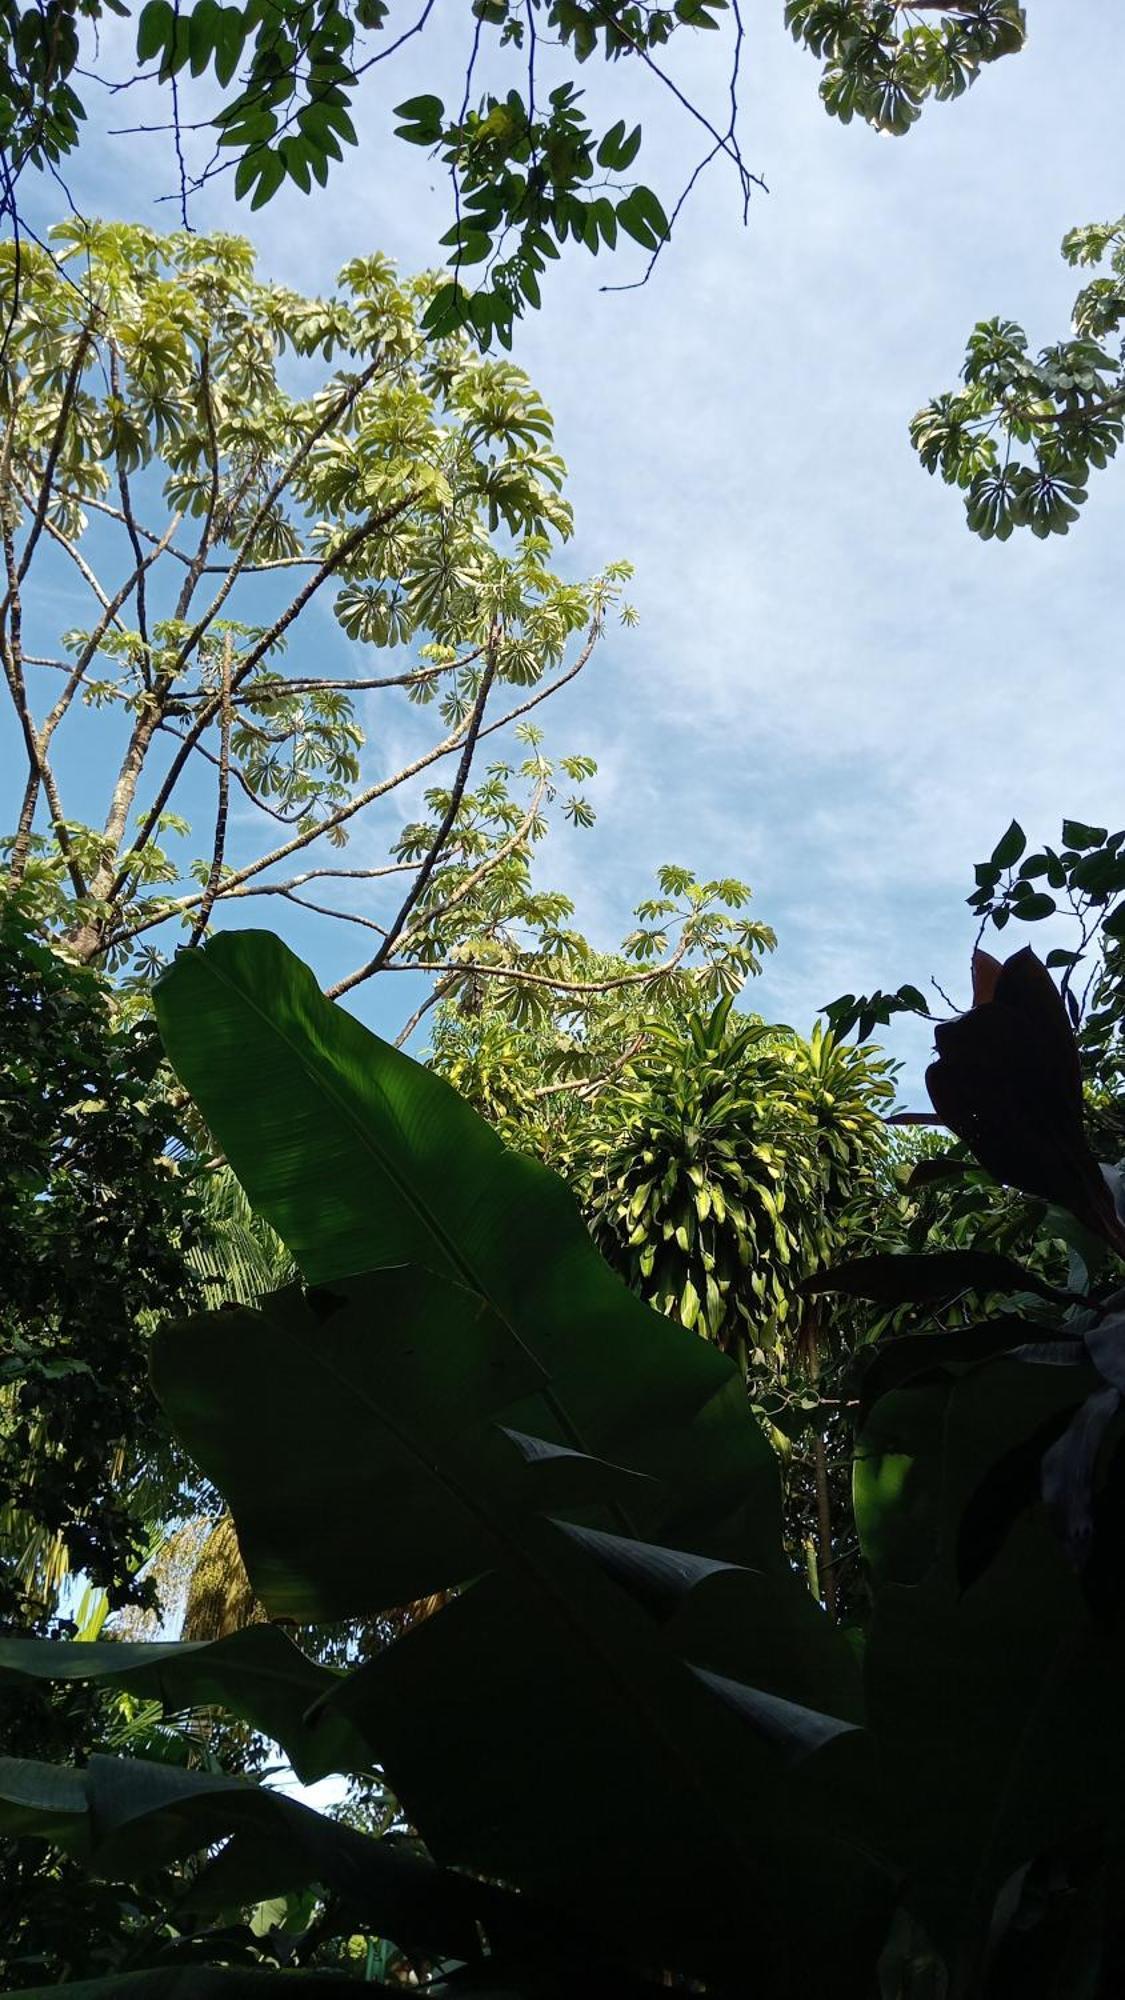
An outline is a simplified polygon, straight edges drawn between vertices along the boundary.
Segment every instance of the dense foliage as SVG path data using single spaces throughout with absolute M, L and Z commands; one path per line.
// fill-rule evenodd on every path
M 860 1259 L 819 1277 L 816 1288 L 914 1309 L 912 1329 L 872 1348 L 857 1410 L 856 1515 L 871 1598 L 865 1645 L 823 1616 L 782 1553 L 776 1465 L 729 1360 L 630 1294 L 601 1262 L 559 1182 L 501 1144 L 448 1087 L 335 1010 L 277 940 L 229 933 L 180 958 L 156 996 L 166 1047 L 261 1213 L 289 1247 L 303 1279 L 260 1303 L 167 1326 L 156 1343 L 156 1389 L 179 1434 L 230 1501 L 252 1582 L 275 1618 L 346 1618 L 452 1587 L 444 1605 L 360 1669 L 339 1676 L 303 1658 L 271 1624 L 202 1646 L 2 1646 L 0 1662 L 25 1683 L 66 1677 L 151 1690 L 170 1708 L 219 1700 L 283 1744 L 299 1772 L 382 1769 L 414 1836 L 356 1834 L 248 1781 L 96 1756 L 83 1772 L 9 1762 L 1 1784 L 5 1830 L 62 1845 L 114 1880 L 177 1874 L 175 1922 L 133 1944 L 131 1967 L 240 1963 L 247 1908 L 318 1882 L 325 1940 L 359 1929 L 394 1938 L 452 1994 L 647 1993 L 689 1976 L 719 1995 L 745 1992 L 748 1955 L 763 1996 L 914 1994 L 921 1980 L 957 1999 L 1113 1993 L 1120 1970 L 1120 1884 L 1121 1324 L 1112 1265 L 1059 1286 L 993 1252 Z M 1123 1241 L 1111 1191 L 1082 1139 L 1078 1057 L 1063 1001 L 1028 952 L 979 973 L 979 1005 L 941 1032 L 932 1088 L 945 1116 L 1034 1193 L 1081 1208 L 1112 1259 Z M 951 1326 L 943 1309 L 974 1294 L 977 1313 Z M 292 1975 L 258 1970 L 256 1991 L 284 1990 Z M 218 1970 L 191 1991 L 238 1991 Z M 120 1971 L 93 1992 L 129 1992 Z
M 196 1224 L 191 1190 L 167 1156 L 178 1121 L 159 1071 L 160 1051 L 153 1024 L 114 1011 L 106 985 L 92 970 L 78 968 L 34 937 L 20 903 L 0 900 L 0 1359 L 0 1551 L 0 1619 L 45 1630 L 56 1613 L 59 1583 L 73 1569 L 119 1604 L 132 1598 L 152 1527 L 146 1481 L 167 1448 L 165 1428 L 148 1386 L 148 1339 L 156 1320 L 177 1297 L 186 1304 L 201 1294 L 189 1262 Z

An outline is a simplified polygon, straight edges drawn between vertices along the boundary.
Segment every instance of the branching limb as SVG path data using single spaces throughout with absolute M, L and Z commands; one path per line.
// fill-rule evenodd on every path
M 304 437 L 267 490 L 226 573 L 207 610 L 196 623 L 183 643 L 175 672 L 180 672 L 221 610 L 249 559 L 249 552 L 277 500 L 288 488 L 322 437 L 339 423 L 374 377 L 382 364 L 381 352 L 345 390 Z
M 582 1101 L 592 1101 L 611 1080 L 625 1068 L 644 1047 L 649 1037 L 642 1031 L 634 1037 L 619 1056 L 595 1078 L 589 1078 L 579 1084 L 571 1078 L 538 1087 L 533 1094 L 537 1099 L 544 1099 L 567 1091 Z M 662 976 L 672 967 L 665 965 L 656 976 Z
M 456 979 L 468 974 L 505 980 L 512 984 L 523 984 L 567 994 L 594 995 L 625 987 L 651 984 L 673 971 L 682 961 L 688 948 L 686 940 L 681 940 L 675 951 L 658 966 L 646 968 L 635 973 L 618 975 L 603 981 L 577 981 L 512 965 L 486 964 L 468 960 L 451 962 L 423 968 L 411 963 L 391 961 L 382 968 L 386 971 L 416 973 L 421 970 Z M 337 997 L 338 989 L 326 989 L 328 997 Z M 905 1122 L 901 1119 L 883 1122 Z
M 69 674 L 67 685 L 54 704 L 43 725 L 43 741 L 47 744 L 69 708 L 111 624 L 117 621 L 118 614 L 135 586 L 140 594 L 145 574 L 163 552 L 182 519 L 182 513 L 177 513 L 170 522 L 163 537 L 149 553 L 142 553 L 136 570 L 127 578 L 113 598 L 107 601 L 102 618 L 86 640 Z
M 400 933 L 396 947 L 400 953 L 408 949 L 414 937 L 443 918 L 452 910 L 465 901 L 475 888 L 505 860 L 523 846 L 537 818 L 546 789 L 546 780 L 541 780 L 537 786 L 527 812 L 515 830 L 463 880 L 444 902 L 435 908 L 426 910 Z
M 430 993 L 414 1011 L 396 1037 L 394 1043 L 395 1048 L 403 1048 L 428 1012 L 452 990 L 453 982 L 451 978 L 438 981 Z
M 28 761 L 28 773 L 10 863 L 11 880 L 18 885 L 25 872 L 40 789 L 45 794 L 59 848 L 76 895 L 81 899 L 87 892 L 84 878 L 74 853 L 55 780 L 28 703 L 22 660 L 22 620 L 21 575 L 16 559 L 12 521 L 6 498 L 9 481 L 14 414 L 7 427 L 0 469 L 0 532 L 2 536 L 7 588 L 0 616 L 0 643 L 6 680 L 24 740 Z
M 232 677 L 233 693 L 294 621 L 309 600 L 365 540 L 380 532 L 412 504 L 414 496 L 410 494 L 350 532 L 281 614 L 260 641 L 248 653 Z M 123 857 L 108 892 L 111 899 L 121 895 L 169 800 L 199 740 L 218 712 L 220 698 L 216 695 L 205 703 L 185 736 L 133 845 Z M 282 853 L 292 852 L 340 820 L 334 817 L 285 848 Z M 349 813 L 341 808 L 342 817 Z
M 116 611 L 110 611 L 111 603 L 116 602 L 118 609 L 125 598 L 119 593 L 116 599 L 112 600 L 101 585 L 95 573 L 72 539 L 47 516 L 42 525 L 50 537 L 62 548 L 79 571 L 104 611 L 110 613 L 110 621 L 121 625 Z M 27 506 L 31 503 L 25 488 L 14 477 L 11 482 L 14 489 Z
M 448 804 L 437 831 L 406 896 L 380 947 L 369 961 L 326 990 L 329 998 L 335 998 L 353 989 L 380 971 L 401 939 L 407 920 L 423 893 L 452 830 L 468 779 L 487 703 L 494 682 L 502 633 L 500 625 L 496 622 L 490 635 L 485 666 L 480 685 L 468 722 L 464 745 Z
M 215 831 L 210 871 L 190 941 L 192 945 L 198 944 L 204 936 L 221 881 L 226 839 L 229 804 L 231 733 L 231 642 L 229 633 L 223 645 L 220 726 L 220 750 Z
M 36 547 L 47 519 L 55 473 L 64 442 L 68 423 L 92 336 L 88 325 L 80 332 L 71 366 L 68 371 L 62 395 L 59 415 L 52 435 L 28 536 L 19 562 L 18 578 L 21 583 L 26 576 Z

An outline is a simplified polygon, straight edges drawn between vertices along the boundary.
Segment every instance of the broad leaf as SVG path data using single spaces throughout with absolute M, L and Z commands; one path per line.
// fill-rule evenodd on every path
M 166 1712 L 220 1705 L 281 1745 L 301 1781 L 310 1783 L 332 1772 L 362 1769 L 362 1747 L 350 1733 L 322 1725 L 313 1731 L 304 1719 L 311 1704 L 334 1688 L 339 1676 L 311 1661 L 274 1625 L 256 1625 L 213 1642 L 145 1643 L 108 1642 L 86 1643 L 0 1637 L 0 1674 L 56 1682 L 104 1682 L 162 1702 Z
M 555 1591 L 530 1592 L 507 1576 L 491 1576 L 471 1587 L 353 1675 L 330 1699 L 367 1736 L 404 1806 L 441 1860 L 505 1881 L 634 1955 L 696 1976 L 738 1981 L 750 1922 L 763 1986 L 781 1991 L 821 1990 L 831 1971 L 830 1937 L 849 1965 L 833 1992 L 863 1993 L 859 1953 L 842 1948 L 885 1916 L 884 1881 L 852 1826 L 850 1797 L 819 1777 L 819 1762 L 841 1742 L 863 1741 L 850 1725 L 678 1658 L 674 1618 L 662 1623 L 595 1558 L 584 1535 L 544 1523 L 536 1559 Z M 646 1557 L 617 1550 L 613 1567 L 640 1576 Z M 833 1918 L 811 1927 L 800 1920 L 809 1896 Z M 665 1575 L 675 1552 L 656 1550 L 652 1569 Z
M 891 1253 L 866 1256 L 842 1262 L 805 1280 L 802 1289 L 811 1293 L 837 1291 L 886 1305 L 935 1302 L 971 1292 L 1027 1292 L 1055 1300 L 1062 1296 L 1035 1273 L 998 1252 L 965 1249 L 916 1254 Z
M 644 1414 L 620 1393 L 603 1409 L 560 1349 L 560 1399 L 581 1410 L 583 1431 L 614 1457 L 636 1453 L 667 1470 L 668 1479 L 645 1478 L 608 1459 L 578 1453 L 548 1434 L 558 1423 L 534 1358 L 475 1294 L 429 1271 L 407 1268 L 379 1271 L 308 1295 L 291 1285 L 253 1309 L 206 1314 L 162 1330 L 153 1346 L 155 1389 L 182 1438 L 231 1505 L 253 1587 L 271 1612 L 298 1619 L 331 1619 L 399 1605 L 513 1560 L 523 1565 L 522 1543 L 511 1538 L 519 1520 L 556 1507 L 596 1508 L 596 1519 L 649 1522 L 666 1515 L 677 1468 L 680 1434 L 669 1425 L 641 1430 Z M 613 1381 L 611 1355 L 603 1375 Z
M 323 1285 L 366 1271 L 409 1263 L 424 1267 L 485 1300 L 538 1382 L 559 1442 L 668 1478 L 670 1441 L 675 1435 L 674 1514 L 679 1522 L 711 1526 L 742 1510 L 736 1553 L 769 1566 L 777 1561 L 780 1521 L 776 1466 L 765 1438 L 750 1418 L 737 1372 L 722 1356 L 637 1300 L 611 1272 L 591 1243 L 572 1196 L 553 1173 L 509 1150 L 443 1080 L 384 1043 L 321 994 L 309 969 L 268 932 L 221 933 L 201 949 L 183 952 L 157 986 L 156 1009 L 166 1047 L 256 1208 L 278 1230 L 310 1284 Z M 623 1432 L 654 1447 L 622 1452 L 612 1440 Z M 201 1409 L 222 1387 L 217 1381 L 200 1393 Z
M 146 1874 L 231 1837 L 255 1857 L 260 1893 L 279 1893 L 312 1881 L 332 1889 L 372 1927 L 408 1946 L 413 1940 L 463 1957 L 475 1956 L 476 1885 L 446 1874 L 413 1845 L 392 1839 L 374 1839 L 325 1818 L 300 1803 L 245 1780 L 134 1759 L 94 1756 L 81 1772 L 17 1759 L 0 1759 L 0 1836 L 40 1837 L 84 1858 L 97 1873 L 119 1880 Z M 206 1870 L 189 1899 L 195 1908 L 215 1915 L 217 1902 L 205 1892 Z

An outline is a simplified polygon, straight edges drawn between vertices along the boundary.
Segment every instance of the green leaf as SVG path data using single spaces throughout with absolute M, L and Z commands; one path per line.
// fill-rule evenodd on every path
M 523 1565 L 519 1522 L 551 1507 L 627 1507 L 648 1522 L 668 1509 L 667 1491 L 621 1466 L 575 1451 L 559 1433 L 552 1403 L 570 1405 L 580 1394 L 578 1379 L 561 1356 L 553 1390 L 536 1359 L 473 1294 L 425 1271 L 403 1266 L 305 1295 L 295 1286 L 273 1295 L 261 1309 L 204 1315 L 160 1332 L 153 1357 L 156 1393 L 205 1470 L 229 1500 L 253 1585 L 274 1614 L 308 1620 L 363 1614 L 417 1599 L 508 1561 Z M 619 1402 L 607 1425 L 593 1410 L 583 1418 L 588 1432 L 653 1456 L 652 1445 Z M 292 1468 L 280 1487 L 274 1473 L 279 1462 Z M 269 1377 L 270 1405 L 262 1410 L 260 1388 Z
M 631 237 L 646 249 L 654 250 L 667 239 L 669 231 L 668 221 L 660 202 L 651 189 L 641 186 L 633 189 L 625 199 L 617 204 L 616 211 L 619 224 Z
M 1081 850 L 1100 847 L 1105 841 L 1107 836 L 1107 828 L 1091 826 L 1075 820 L 1064 819 L 1062 825 L 1062 835 L 1064 846 Z
M 304 1718 L 314 1701 L 332 1691 L 338 1677 L 307 1658 L 277 1626 L 256 1625 L 213 1642 L 129 1643 L 118 1641 L 88 1643 L 0 1637 L 0 1675 L 54 1682 L 104 1682 L 161 1702 L 168 1713 L 196 1707 L 223 1706 L 282 1746 L 302 1781 L 309 1784 L 330 1773 L 355 1769 L 361 1753 L 354 1740 L 325 1728 L 311 1728 Z
M 394 115 L 404 120 L 404 124 L 396 128 L 396 134 L 412 144 L 433 145 L 439 141 L 442 134 L 445 113 L 443 101 L 434 95 L 422 95 L 406 101 L 395 108 Z
M 776 1562 L 779 1540 L 777 1475 L 771 1451 L 748 1411 L 738 1373 L 718 1352 L 641 1303 L 608 1268 L 591 1242 L 572 1196 L 555 1174 L 505 1148 L 489 1127 L 439 1077 L 381 1041 L 322 995 L 312 974 L 278 939 L 261 932 L 226 933 L 178 957 L 156 988 L 155 1005 L 166 1048 L 256 1209 L 274 1226 L 311 1284 L 324 1287 L 353 1274 L 414 1264 L 483 1301 L 504 1329 L 509 1349 L 534 1376 L 560 1442 L 668 1482 L 666 1526 L 686 1518 L 704 1535 L 768 1568 Z M 541 1434 L 539 1423 L 514 1427 Z
M 246 39 L 246 28 L 241 10 L 234 6 L 225 6 L 220 9 L 215 39 L 214 71 L 218 82 L 224 87 L 231 81 L 241 59 Z
M 1012 867 L 1021 857 L 1026 847 L 1026 836 L 1018 823 L 1014 819 L 992 852 L 991 865 L 995 868 L 1002 870 Z
M 676 1658 L 671 1633 L 578 1541 L 544 1523 L 542 1561 L 555 1579 L 555 1593 L 532 1601 L 509 1577 L 479 1581 L 359 1671 L 332 1697 L 376 1750 L 405 1809 L 446 1861 L 512 1883 L 620 1943 L 723 1984 L 744 1964 L 745 1929 L 735 1882 L 752 1879 L 762 1915 L 755 1935 L 755 1966 L 765 1990 L 784 1990 L 783 1964 L 794 1991 L 829 1991 L 825 1946 L 838 1921 L 853 1941 L 880 1902 L 879 1872 L 858 1856 L 847 1821 L 850 1787 L 821 1791 L 826 1759 L 863 1744 L 839 1719 L 805 1710 Z M 810 1894 L 824 1924 L 800 1926 L 799 1911 Z M 632 1544 L 632 1560 L 643 1564 L 649 1552 Z M 858 1998 L 862 1988 L 849 1976 L 842 1986 Z M 806 1755 L 794 1767 L 795 1736 Z M 533 1750 L 536 1784 L 526 1781 Z
M 140 1760 L 95 1755 L 81 1771 L 0 1757 L 0 1835 L 41 1838 L 85 1859 L 95 1872 L 116 1879 L 144 1876 L 233 1835 L 234 1856 L 200 1875 L 183 1901 L 199 1914 L 216 1915 L 242 1899 L 229 1893 L 237 1875 L 240 1888 L 253 1880 L 259 1898 L 315 1881 L 359 1903 L 369 1923 L 406 1944 L 410 1939 L 445 1940 L 445 1949 L 459 1956 L 476 1955 L 473 1918 L 476 1886 L 449 1876 L 416 1848 L 395 1839 L 374 1839 L 328 1819 L 280 1793 L 242 1779 Z
M 286 177 L 286 162 L 276 149 L 262 148 L 252 155 L 256 173 L 256 185 L 250 205 L 252 212 L 265 205 L 277 191 Z
M 801 1289 L 809 1293 L 837 1291 L 886 1305 L 932 1302 L 974 1292 L 1029 1292 L 1052 1299 L 1061 1295 L 1038 1275 L 998 1252 L 967 1249 L 916 1254 L 892 1253 L 866 1256 L 842 1262 L 805 1280 Z
M 915 1564 L 895 1587 L 879 1589 L 864 1670 L 872 1721 L 891 1792 L 903 1803 L 899 1848 L 913 1884 L 910 1901 L 937 1946 L 971 1966 L 975 1949 L 983 1952 L 995 1898 L 1003 1883 L 1037 1856 L 1064 1850 L 1070 1839 L 1117 1825 L 1125 1754 L 1120 1731 L 1107 1723 L 1123 1668 L 1121 1638 L 1095 1629 L 1061 1543 L 1044 1518 L 1034 1478 L 1011 1530 L 975 1584 L 962 1591 L 953 1559 L 966 1505 L 997 1460 L 1042 1434 L 1046 1420 L 1062 1421 L 1083 1396 L 1066 1370 L 1003 1358 L 913 1390 L 899 1408 L 895 1438 L 906 1464 L 926 1470 L 926 1507 L 918 1490 L 900 1482 L 886 1518 L 913 1500 L 915 1519 L 927 1518 L 932 1551 L 928 1576 Z
M 138 19 L 137 32 L 137 57 L 140 62 L 146 62 L 161 54 L 170 45 L 175 29 L 175 15 L 170 0 L 147 0 Z

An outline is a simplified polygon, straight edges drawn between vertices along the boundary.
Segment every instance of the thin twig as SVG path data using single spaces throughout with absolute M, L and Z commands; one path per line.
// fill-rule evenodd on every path
M 190 940 L 191 945 L 198 945 L 204 936 L 221 882 L 226 837 L 229 803 L 231 714 L 231 640 L 228 633 L 224 642 L 222 657 L 222 679 L 220 721 L 220 750 L 216 818 L 211 868 Z
M 424 891 L 454 824 L 468 779 L 486 706 L 496 673 L 502 632 L 498 623 L 492 629 L 480 685 L 469 720 L 462 753 L 446 809 L 434 838 L 411 886 L 379 949 L 369 961 L 326 990 L 328 997 L 334 1000 L 380 972 L 400 939 L 406 922 Z

